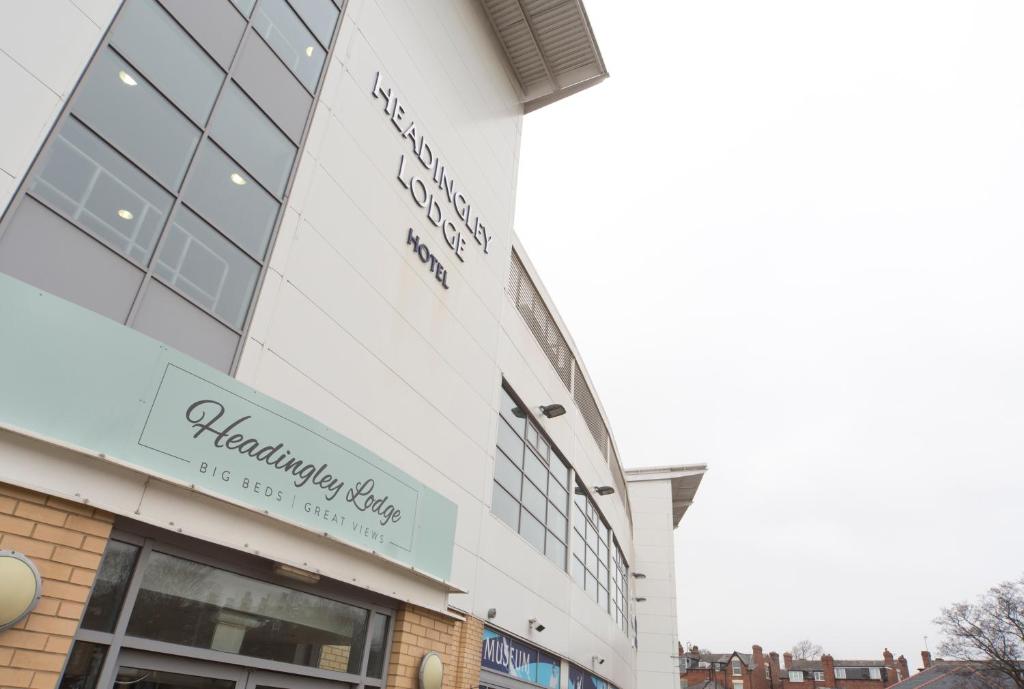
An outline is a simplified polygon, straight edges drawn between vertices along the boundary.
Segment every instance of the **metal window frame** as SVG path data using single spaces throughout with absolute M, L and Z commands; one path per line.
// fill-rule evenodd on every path
M 167 532 L 161 529 L 119 518 L 108 541 L 119 541 L 140 547 L 116 620 L 113 632 L 103 632 L 79 627 L 73 640 L 103 645 L 106 649 L 96 687 L 111 687 L 118 667 L 123 664 L 124 653 L 133 654 L 143 653 L 156 654 L 168 662 L 189 661 L 215 664 L 226 672 L 238 671 L 265 672 L 288 676 L 291 682 L 304 679 L 332 683 L 339 689 L 346 683 L 357 689 L 386 689 L 397 611 L 396 602 L 373 593 L 357 590 L 341 582 L 326 580 L 314 585 L 275 575 L 268 565 L 272 561 L 242 552 L 234 552 L 207 542 Z M 241 576 L 368 610 L 367 623 L 360 667 L 362 674 L 343 673 L 236 654 L 176 644 L 127 635 L 127 628 L 137 600 L 145 570 L 154 552 L 184 559 Z M 366 676 L 370 649 L 370 627 L 375 612 L 388 617 L 382 676 L 377 678 Z M 235 689 L 255 689 L 252 681 L 238 685 Z M 70 658 L 69 652 L 62 675 Z
M 28 196 L 139 271 L 142 276 L 123 325 L 134 328 L 140 307 L 154 280 L 235 335 L 237 342 L 226 372 L 235 377 L 264 284 L 303 154 L 348 6 L 348 0 L 331 0 L 339 12 L 329 46 L 323 46 L 316 34 L 287 0 L 288 8 L 326 51 L 326 56 L 299 141 L 295 141 L 236 81 L 237 86 L 286 139 L 296 145 L 296 154 L 289 171 L 284 191 L 280 195 L 273 193 L 210 136 L 209 130 L 225 90 L 234 77 L 243 46 L 250 40 L 266 41 L 252 27 L 259 1 L 246 17 L 232 1 L 225 0 L 246 23 L 226 68 L 222 65 L 161 1 L 156 1 L 161 10 L 225 73 L 205 123 L 198 123 L 186 113 L 140 69 L 112 44 L 111 39 L 122 18 L 124 4 L 123 0 L 78 78 L 69 96 L 29 165 L 23 178 L 0 218 L 0 239 L 4 236 L 24 198 Z M 80 87 L 102 54 L 108 49 L 135 69 L 166 102 L 201 132 L 178 189 L 171 190 L 133 159 L 123 153 L 77 116 L 74 120 L 116 151 L 130 165 L 173 197 L 147 265 L 143 266 L 70 220 L 28 191 L 28 186 L 53 148 L 56 138 L 54 134 L 65 125 L 80 97 Z M 157 259 L 169 233 L 171 220 L 184 202 L 182 196 L 192 174 L 199 151 L 207 140 L 248 174 L 256 184 L 279 202 L 264 257 L 256 257 L 221 231 L 203 215 L 189 205 L 183 204 L 209 225 L 223 238 L 257 263 L 258 273 L 241 325 L 236 327 L 154 273 Z M 292 74 L 308 93 L 308 88 Z M 276 59 L 282 59 L 270 48 Z

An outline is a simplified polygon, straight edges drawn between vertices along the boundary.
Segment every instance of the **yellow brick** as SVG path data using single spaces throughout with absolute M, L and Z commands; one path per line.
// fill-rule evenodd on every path
M 52 635 L 47 638 L 44 651 L 67 654 L 70 649 L 72 641 L 70 637 Z
M 16 508 L 14 514 L 27 519 L 56 526 L 63 526 L 68 517 L 67 513 L 30 502 L 22 501 Z
M 50 544 L 40 542 L 27 538 L 8 534 L 4 534 L 0 539 L 0 547 L 20 552 L 30 557 L 35 558 L 49 559 L 54 551 L 54 546 Z
M 69 581 L 72 583 L 81 585 L 90 586 L 92 585 L 95 577 L 95 573 L 93 570 L 76 568 L 71 574 Z
M 33 613 L 28 617 L 27 629 L 31 631 L 68 636 L 74 635 L 77 628 L 77 620 L 75 620 Z
M 19 500 L 23 500 L 40 504 L 45 503 L 45 496 L 30 490 L 8 484 L 0 484 L 0 494 Z
M 9 667 L 0 667 L 0 686 L 19 689 L 29 687 L 33 674 L 32 670 L 24 669 L 17 669 Z
M 48 560 L 36 559 L 35 563 L 41 577 L 61 581 L 67 581 L 72 574 L 72 568 L 68 565 L 52 562 Z
M 63 527 L 56 527 L 45 524 L 38 524 L 32 534 L 35 539 L 66 546 L 74 548 L 79 548 L 84 540 L 84 535 Z
M 50 559 L 62 563 L 94 570 L 98 568 L 101 559 L 100 555 L 58 545 Z
M 61 601 L 57 599 L 45 597 L 42 597 L 33 611 L 40 614 L 49 615 L 57 615 Z
M 68 516 L 66 526 L 71 529 L 92 535 L 106 538 L 110 533 L 112 525 L 107 522 L 75 514 Z
M 61 654 L 22 650 L 16 650 L 12 659 L 11 664 L 13 667 L 32 670 L 38 670 L 58 672 L 62 669 L 64 662 L 65 656 Z
M 8 665 L 13 655 L 14 649 L 0 647 L 0 667 Z
M 81 548 L 86 551 L 101 554 L 104 552 L 108 539 L 94 536 L 86 536 Z
M 86 587 L 63 582 L 58 582 L 44 579 L 42 589 L 43 595 L 79 603 L 83 603 L 87 600 L 90 589 Z
M 60 604 L 59 609 L 57 613 L 60 617 L 78 620 L 80 619 L 84 610 L 85 604 L 66 601 L 62 601 Z
M 57 686 L 57 681 L 59 677 L 59 673 L 54 673 L 37 671 L 34 676 L 30 685 L 32 689 L 52 689 Z
M 0 496 L 0 513 L 9 514 L 13 514 L 15 508 L 17 504 L 17 500 L 13 498 L 5 496 Z
M 9 647 L 17 649 L 43 650 L 46 644 L 47 638 L 46 634 L 29 631 L 10 629 L 0 633 L 0 644 Z
M 33 521 L 5 514 L 0 514 L 0 533 L 8 533 L 21 536 L 30 536 L 35 525 Z

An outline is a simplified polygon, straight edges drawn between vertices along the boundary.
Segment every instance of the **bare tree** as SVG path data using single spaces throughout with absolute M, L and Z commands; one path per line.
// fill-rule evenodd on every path
M 791 653 L 794 659 L 801 660 L 817 660 L 821 655 L 823 650 L 821 646 L 805 639 L 792 646 Z
M 993 587 L 979 597 L 975 603 L 960 602 L 944 609 L 935 622 L 947 637 L 939 648 L 943 654 L 962 660 L 984 661 L 984 667 L 1008 677 L 1019 689 L 1024 689 L 1024 575 L 1019 580 L 1006 582 Z

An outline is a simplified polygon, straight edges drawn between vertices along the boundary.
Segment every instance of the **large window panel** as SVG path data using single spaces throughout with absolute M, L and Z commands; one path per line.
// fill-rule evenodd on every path
M 326 57 L 326 51 L 284 0 L 262 0 L 257 8 L 253 21 L 253 26 L 285 64 L 311 92 L 316 89 Z
M 118 541 L 110 540 L 100 566 L 86 610 L 81 623 L 83 628 L 106 632 L 113 632 L 140 549 L 136 546 Z
M 111 43 L 160 90 L 197 123 L 205 125 L 225 74 L 170 17 L 154 0 L 127 0 L 111 38 Z
M 226 240 L 188 209 L 180 208 L 173 219 L 157 256 L 153 272 L 166 282 L 188 296 L 197 304 L 217 315 L 229 324 L 239 328 L 243 323 L 259 272 L 258 265 Z
M 80 88 L 71 110 L 108 142 L 170 189 L 176 191 L 180 185 L 199 139 L 199 131 L 143 78 L 141 74 L 108 48 L 101 53 Z
M 205 141 L 199 149 L 182 197 L 189 206 L 232 240 L 252 255 L 262 259 L 265 255 L 280 204 L 253 181 L 245 171 L 210 141 Z
M 257 107 L 233 81 L 225 89 L 212 119 L 210 129 L 211 135 L 231 157 L 239 162 L 268 189 L 279 197 L 283 195 L 297 149 L 287 138 Z
M 324 47 L 328 47 L 339 15 L 339 10 L 331 0 L 289 0 L 290 4 L 316 36 Z
M 172 202 L 172 197 L 74 118 L 68 118 L 52 142 L 40 167 L 29 183 L 28 190 L 36 198 L 112 248 L 142 266 L 148 263 Z

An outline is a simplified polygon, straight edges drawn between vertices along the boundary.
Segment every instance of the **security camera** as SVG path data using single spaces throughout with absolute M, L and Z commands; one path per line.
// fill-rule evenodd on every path
M 598 662 L 599 665 L 603 665 L 605 663 L 605 659 L 604 658 L 600 658 Z
M 546 629 L 545 625 L 541 624 L 537 624 L 534 629 L 538 632 L 542 632 Z
M 599 656 L 595 655 L 593 656 L 592 657 L 592 663 L 598 665 L 603 665 L 605 661 L 605 659 Z
M 538 632 L 542 632 L 546 629 L 545 625 L 539 623 L 536 618 L 530 618 L 528 622 L 530 629 Z

